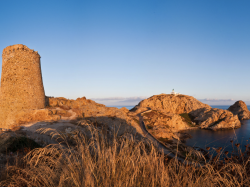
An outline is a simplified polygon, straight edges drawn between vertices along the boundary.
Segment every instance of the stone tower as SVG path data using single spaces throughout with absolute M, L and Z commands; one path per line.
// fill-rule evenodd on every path
M 0 99 L 0 128 L 8 128 L 15 123 L 15 114 L 21 111 L 31 109 L 36 109 L 45 108 L 45 95 L 42 78 L 40 62 L 40 55 L 35 51 L 30 49 L 26 46 L 21 44 L 6 47 L 3 51 L 2 58 L 2 72 L 1 76 Z

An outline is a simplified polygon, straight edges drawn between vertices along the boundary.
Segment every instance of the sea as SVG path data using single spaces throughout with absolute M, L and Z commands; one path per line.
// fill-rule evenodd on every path
M 235 145 L 239 143 L 240 145 L 240 149 L 243 153 L 246 150 L 245 146 L 249 144 L 250 146 L 250 120 L 242 120 L 241 123 L 241 127 L 237 129 L 222 130 L 216 131 L 207 130 L 201 129 L 189 130 L 185 131 L 193 137 L 191 138 L 186 140 L 185 144 L 189 146 L 202 148 L 203 149 L 207 149 L 205 148 L 210 147 L 210 153 L 214 151 L 214 154 L 217 148 L 221 147 L 225 151 L 229 151 L 230 153 L 234 152 L 238 152 L 238 150 Z M 212 108 L 216 108 L 223 109 L 225 110 L 229 108 L 230 105 L 211 105 Z M 114 107 L 120 108 L 125 107 L 130 110 L 135 106 L 116 106 Z M 249 110 L 250 110 L 250 106 L 247 106 Z
M 240 150 L 244 152 L 246 148 L 245 146 L 249 144 L 250 146 L 250 120 L 242 120 L 241 123 L 241 127 L 237 129 L 233 129 L 214 131 L 201 129 L 193 130 L 187 130 L 186 132 L 192 136 L 192 138 L 186 140 L 185 144 L 189 146 L 195 147 L 199 147 L 205 149 L 210 146 L 210 152 L 212 151 L 211 150 L 215 152 L 216 149 L 220 147 L 225 151 L 229 151 L 229 153 L 237 152 Z M 229 105 L 211 105 L 212 108 L 217 108 L 226 110 L 231 106 Z M 239 143 L 240 145 L 239 149 L 236 149 L 238 148 L 234 145 Z M 249 111 L 250 110 L 250 106 L 247 106 Z

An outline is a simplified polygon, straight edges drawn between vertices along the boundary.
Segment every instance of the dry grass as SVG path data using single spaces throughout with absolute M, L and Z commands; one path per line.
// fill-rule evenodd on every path
M 66 136 L 60 135 L 62 139 L 66 142 L 58 145 L 50 145 L 43 148 L 36 149 L 28 153 L 24 159 L 21 165 L 8 166 L 2 175 L 2 179 L 0 186 L 54 186 L 66 187 L 77 186 L 105 187 L 109 186 L 116 187 L 136 186 L 140 187 L 177 186 L 200 186 L 249 186 L 249 166 L 248 159 L 239 164 L 234 162 L 230 162 L 222 164 L 219 161 L 214 163 L 208 164 L 202 167 L 197 167 L 194 165 L 185 165 L 176 161 L 175 159 L 168 160 L 167 157 L 157 151 L 153 146 L 143 142 L 134 140 L 131 136 L 116 137 L 111 141 L 107 141 L 107 137 L 102 135 L 99 130 L 92 130 L 92 138 L 88 139 L 85 135 L 79 132 L 74 132 L 71 137 L 75 144 L 68 144 Z M 56 137 L 60 134 L 55 133 Z

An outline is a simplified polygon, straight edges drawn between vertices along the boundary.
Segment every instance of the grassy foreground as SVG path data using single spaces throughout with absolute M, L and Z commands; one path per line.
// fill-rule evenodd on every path
M 185 165 L 176 161 L 175 159 L 167 159 L 167 157 L 157 151 L 154 146 L 142 141 L 137 141 L 128 135 L 120 137 L 116 137 L 111 140 L 101 133 L 101 130 L 91 128 L 92 138 L 89 138 L 80 132 L 74 132 L 71 136 L 55 134 L 65 142 L 58 145 L 49 145 L 43 148 L 37 148 L 28 153 L 22 160 L 11 166 L 6 166 L 6 170 L 2 171 L 0 186 L 15 186 L 24 187 L 22 186 L 37 187 L 41 186 L 80 187 L 105 187 L 109 186 L 116 187 L 136 186 L 140 187 L 179 186 L 204 186 L 250 186 L 249 174 L 250 176 L 249 159 L 243 160 L 239 163 L 233 160 L 223 163 L 219 161 L 212 162 L 201 167 L 197 167 L 198 164 Z

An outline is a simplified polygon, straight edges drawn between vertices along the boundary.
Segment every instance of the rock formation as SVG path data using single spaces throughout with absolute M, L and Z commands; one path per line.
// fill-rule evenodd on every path
M 66 99 L 62 97 L 56 98 L 50 97 L 52 98 L 48 98 L 49 109 L 55 107 L 59 107 L 66 110 L 71 110 L 77 114 L 77 119 L 87 119 L 100 124 L 107 125 L 113 128 L 115 128 L 115 125 L 118 130 L 120 125 L 120 130 L 124 131 L 125 126 L 129 126 L 133 127 L 134 131 L 133 134 L 139 133 L 143 134 L 138 124 L 138 119 L 133 115 L 130 116 L 128 113 L 129 112 L 128 110 L 123 108 L 119 109 L 114 107 L 107 107 L 103 104 L 99 104 L 89 99 L 84 98 L 86 97 L 79 98 L 75 100 Z
M 213 130 L 228 129 L 238 128 L 242 125 L 241 124 L 237 116 L 238 115 L 235 115 L 231 112 L 227 110 L 225 110 L 214 108 L 204 108 L 196 110 L 195 110 L 191 112 L 190 113 L 191 116 L 193 116 L 193 121 L 201 128 Z
M 155 133 L 159 134 L 157 129 L 160 129 L 158 124 L 162 124 L 159 126 L 163 127 L 163 121 L 165 120 L 165 126 L 162 131 L 166 134 L 163 136 L 167 137 L 166 133 L 168 133 L 168 137 L 175 137 L 173 133 L 189 128 L 196 127 L 213 130 L 226 129 L 237 128 L 241 126 L 238 116 L 227 110 L 217 109 L 211 108 L 209 105 L 205 104 L 190 96 L 184 95 L 178 95 L 176 96 L 172 95 L 163 94 L 159 95 L 155 95 L 149 98 L 142 101 L 130 111 L 137 113 L 139 113 L 150 109 L 159 112 L 164 113 L 169 116 L 169 120 L 164 119 L 159 117 L 148 121 L 151 123 L 152 129 L 155 129 Z M 180 116 L 176 115 L 179 114 Z
M 250 112 L 247 107 L 247 106 L 242 100 L 236 102 L 227 109 L 232 112 L 234 115 L 238 115 L 239 119 L 241 120 L 250 119 Z
M 26 46 L 21 44 L 16 44 L 18 45 L 8 46 L 3 50 L 2 59 L 1 89 L 0 92 L 0 128 L 10 128 L 11 125 L 15 124 L 15 120 L 14 116 L 18 113 L 25 110 L 45 108 L 45 96 L 42 79 L 40 61 L 40 55 L 35 51 L 30 49 Z
M 178 114 L 166 113 L 155 110 L 148 112 L 143 114 L 143 120 L 146 126 L 147 130 L 151 133 L 157 138 L 162 138 L 173 139 L 171 138 L 179 139 L 178 132 L 182 130 L 185 130 L 190 129 L 190 125 Z
M 149 108 L 153 110 L 158 110 L 166 112 L 174 113 L 175 114 L 188 113 L 194 110 L 201 108 L 211 108 L 210 106 L 199 101 L 198 100 L 191 96 L 183 95 L 179 95 L 175 96 L 170 94 L 162 94 L 158 95 L 155 95 L 147 99 L 143 100 L 130 111 L 136 111 L 142 108 Z

